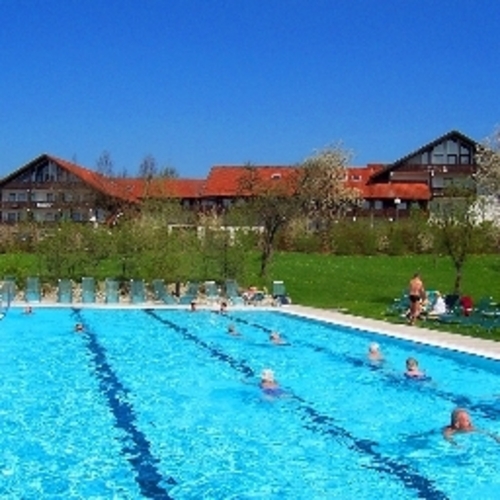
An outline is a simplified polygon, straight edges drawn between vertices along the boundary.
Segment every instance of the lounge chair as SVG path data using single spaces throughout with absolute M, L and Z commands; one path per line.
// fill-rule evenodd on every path
M 41 302 L 41 293 L 40 282 L 38 277 L 28 277 L 26 283 L 26 287 L 25 298 L 27 302 Z
M 145 303 L 146 299 L 145 292 L 144 281 L 140 279 L 136 280 L 132 279 L 130 282 L 130 297 L 131 303 L 136 304 L 141 304 Z
M 217 302 L 220 298 L 219 291 L 215 281 L 206 281 L 204 287 L 205 285 L 205 294 L 207 301 L 212 303 Z
M 290 303 L 290 299 L 287 295 L 285 285 L 283 281 L 273 281 L 272 296 L 276 303 L 281 305 L 285 305 Z
M 169 293 L 164 281 L 165 280 L 159 279 L 154 279 L 152 283 L 153 289 L 154 300 L 162 302 L 166 304 L 172 305 L 177 304 L 177 300 L 173 295 Z
M 66 278 L 58 279 L 57 298 L 58 303 L 72 303 L 73 299 L 73 284 L 71 280 Z
M 105 281 L 105 303 L 111 304 L 115 304 L 119 303 L 119 285 L 117 280 L 108 277 Z
M 403 291 L 401 296 L 399 298 L 395 298 L 391 304 L 387 308 L 386 314 L 390 316 L 406 317 L 409 312 L 410 306 L 410 300 L 407 291 Z
M 232 304 L 237 305 L 242 305 L 245 303 L 243 297 L 239 294 L 237 282 L 233 279 L 228 279 L 225 283 L 225 294 L 227 298 Z
M 5 277 L 3 281 L 2 290 L 2 300 L 4 304 L 9 304 L 15 299 L 17 291 L 16 283 L 15 278 L 11 277 Z
M 187 288 L 184 294 L 179 297 L 179 304 L 185 305 L 189 304 L 197 299 L 198 295 L 199 288 L 199 284 L 196 282 L 188 282 L 187 287 Z
M 95 301 L 96 294 L 95 281 L 93 277 L 83 277 L 81 285 L 82 292 L 81 293 L 81 299 L 82 303 L 94 303 Z

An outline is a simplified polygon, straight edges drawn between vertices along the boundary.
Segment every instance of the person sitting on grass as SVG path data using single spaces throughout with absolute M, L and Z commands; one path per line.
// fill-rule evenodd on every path
M 446 303 L 443 296 L 442 295 L 439 291 L 437 291 L 435 300 L 431 310 L 427 313 L 430 318 L 435 318 L 440 316 L 446 313 Z

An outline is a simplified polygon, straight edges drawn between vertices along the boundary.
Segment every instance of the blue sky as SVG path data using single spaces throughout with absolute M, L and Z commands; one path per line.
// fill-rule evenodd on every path
M 476 140 L 483 140 L 500 122 L 500 4 L 493 0 L 42 0 L 0 0 L 0 83 L 0 175 L 5 175 L 45 152 L 94 168 L 103 150 L 110 151 L 116 171 L 135 175 L 144 156 L 152 154 L 160 166 L 174 166 L 182 177 L 204 178 L 213 164 L 295 164 L 328 145 L 340 143 L 353 153 L 352 165 L 380 162 L 392 162 L 454 128 Z

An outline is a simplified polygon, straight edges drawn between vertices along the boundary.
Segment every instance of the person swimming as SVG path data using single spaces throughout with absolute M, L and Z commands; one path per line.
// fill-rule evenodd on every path
M 368 352 L 368 360 L 376 362 L 383 361 L 384 359 L 383 355 L 380 349 L 380 347 L 378 343 L 373 342 L 369 345 Z
M 270 342 L 276 345 L 288 345 L 288 344 L 282 337 L 278 332 L 274 331 L 270 333 L 269 338 Z
M 428 380 L 431 378 L 426 375 L 426 373 L 420 370 L 418 361 L 415 358 L 411 357 L 406 360 L 406 368 L 405 377 L 412 379 L 423 380 Z
M 453 439 L 453 435 L 466 433 L 477 432 L 487 435 L 500 443 L 500 436 L 485 430 L 479 429 L 474 426 L 471 418 L 467 410 L 463 408 L 455 408 L 451 413 L 449 425 L 444 427 L 442 432 L 445 439 L 451 443 L 457 445 L 456 441 Z
M 265 395 L 274 397 L 278 397 L 284 394 L 284 390 L 280 387 L 278 382 L 275 378 L 274 371 L 266 367 L 261 374 L 260 387 Z
M 228 327 L 228 334 L 234 336 L 241 336 L 241 335 L 236 329 L 234 324 L 230 324 Z

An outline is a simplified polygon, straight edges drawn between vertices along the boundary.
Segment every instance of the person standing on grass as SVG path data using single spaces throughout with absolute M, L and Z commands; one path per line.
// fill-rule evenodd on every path
M 413 325 L 415 321 L 419 316 L 421 312 L 421 302 L 425 299 L 426 295 L 424 285 L 419 273 L 415 273 L 409 283 L 409 294 L 410 306 L 409 323 Z

